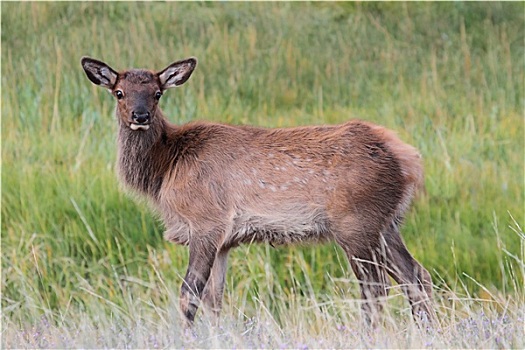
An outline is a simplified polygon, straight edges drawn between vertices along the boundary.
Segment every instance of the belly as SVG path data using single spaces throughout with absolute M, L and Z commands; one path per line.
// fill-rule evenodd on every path
M 281 245 L 297 243 L 317 242 L 330 239 L 330 233 L 329 222 L 323 209 L 300 208 L 292 212 L 275 210 L 271 213 L 248 211 L 236 216 L 233 221 L 232 231 L 225 241 L 226 245 L 235 246 L 241 244 L 259 243 L 270 243 L 273 245 Z

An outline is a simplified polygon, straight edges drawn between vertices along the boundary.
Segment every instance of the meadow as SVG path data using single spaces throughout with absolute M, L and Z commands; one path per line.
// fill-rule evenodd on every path
M 406 348 L 524 348 L 525 296 L 524 128 L 525 86 L 525 17 L 522 3 L 208 3 L 89 3 L 54 2 L 1 3 L 1 139 L 2 143 L 1 230 L 1 348 L 163 348 L 167 347 L 254 348 Z M 163 227 L 146 203 L 130 196 L 118 184 L 115 169 L 117 124 L 114 115 L 114 98 L 85 79 L 79 60 L 85 55 L 100 59 L 118 69 L 142 67 L 160 70 L 173 61 L 195 55 L 200 62 L 190 81 L 179 89 L 167 92 L 161 103 L 165 114 L 176 124 L 198 119 L 228 123 L 278 127 L 339 123 L 356 117 L 389 127 L 422 152 L 425 166 L 425 191 L 416 200 L 401 232 L 411 253 L 432 273 L 439 324 L 420 328 L 411 320 L 409 306 L 398 287 L 392 288 L 381 331 L 369 332 L 360 325 L 358 286 L 342 252 L 334 245 L 298 247 L 244 246 L 231 252 L 221 327 L 211 327 L 208 319 L 200 318 L 192 332 L 181 329 L 177 309 L 179 289 L 188 259 L 187 249 L 163 241 Z

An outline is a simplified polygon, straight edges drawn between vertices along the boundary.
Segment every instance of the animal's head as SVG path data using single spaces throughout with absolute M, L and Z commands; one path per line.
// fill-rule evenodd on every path
M 82 66 L 87 76 L 92 83 L 107 88 L 117 100 L 117 114 L 122 126 L 141 131 L 148 130 L 151 124 L 155 122 L 157 117 L 158 102 L 165 90 L 181 85 L 188 80 L 196 66 L 197 61 L 194 57 L 175 62 L 159 72 L 137 69 L 118 72 L 105 63 L 88 57 L 83 57 L 81 61 Z

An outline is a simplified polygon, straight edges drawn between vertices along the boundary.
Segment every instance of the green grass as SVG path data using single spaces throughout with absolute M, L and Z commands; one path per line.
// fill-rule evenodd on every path
M 512 322 L 523 322 L 524 192 L 524 11 L 521 3 L 2 3 L 2 224 L 2 346 L 52 346 L 20 335 L 33 327 L 47 329 L 56 346 L 153 347 L 147 341 L 148 328 L 163 336 L 160 346 L 235 346 L 264 346 L 249 329 L 267 332 L 289 346 L 322 346 L 317 340 L 337 341 L 351 337 L 346 333 L 330 333 L 339 324 L 354 323 L 358 315 L 356 284 L 343 255 L 335 246 L 278 248 L 248 245 L 231 253 L 224 312 L 230 335 L 246 332 L 246 336 L 199 343 L 199 336 L 178 344 L 173 338 L 174 308 L 188 256 L 186 249 L 162 241 L 162 226 L 144 202 L 133 200 L 120 189 L 114 172 L 116 127 L 113 97 L 88 82 L 80 66 L 80 56 L 87 55 L 104 60 L 115 68 L 144 67 L 160 70 L 173 61 L 194 55 L 200 62 L 189 83 L 163 97 L 162 108 L 174 123 L 199 119 L 274 127 L 341 122 L 358 117 L 390 127 L 423 152 L 426 174 L 426 191 L 414 204 L 402 232 L 410 251 L 433 275 L 441 315 L 450 321 L 440 341 L 428 345 L 408 336 L 417 331 L 405 324 L 407 338 L 354 339 L 363 347 L 386 346 L 419 346 L 520 346 L 517 337 L 496 344 L 496 336 L 489 341 L 454 343 L 453 335 L 462 333 L 460 324 L 467 318 L 485 322 L 479 312 L 489 304 L 490 320 L 507 316 Z M 402 297 L 394 296 L 386 335 L 394 333 L 398 319 L 406 319 L 407 306 Z M 129 338 L 116 338 L 115 343 L 98 342 L 89 336 L 90 329 L 106 341 L 117 328 L 138 330 Z M 65 341 L 57 335 L 65 328 L 69 334 Z

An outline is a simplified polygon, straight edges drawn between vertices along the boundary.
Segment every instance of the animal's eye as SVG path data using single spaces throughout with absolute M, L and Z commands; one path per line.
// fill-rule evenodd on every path
M 157 91 L 155 95 L 155 99 L 158 100 L 161 98 L 162 94 L 162 93 L 161 91 Z
M 120 100 L 121 99 L 125 96 L 124 95 L 122 91 L 120 90 L 116 90 L 115 93 L 116 98 Z

